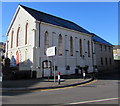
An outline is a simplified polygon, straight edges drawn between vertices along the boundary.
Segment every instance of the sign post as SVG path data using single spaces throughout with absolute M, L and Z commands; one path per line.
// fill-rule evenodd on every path
M 51 56 L 55 56 L 56 54 L 56 46 L 51 47 L 47 48 L 46 53 L 47 57 L 49 58 Z M 55 81 L 55 75 L 56 77 L 55 72 L 55 58 L 54 61 L 54 83 Z M 49 60 L 49 59 L 48 58 L 48 60 Z
M 56 77 L 55 72 L 55 57 L 54 60 L 54 83 L 55 81 L 55 75 Z
M 48 69 L 50 72 L 49 68 L 50 70 L 49 63 L 49 56 L 48 59 Z M 49 73 L 48 75 L 48 82 L 49 80 Z

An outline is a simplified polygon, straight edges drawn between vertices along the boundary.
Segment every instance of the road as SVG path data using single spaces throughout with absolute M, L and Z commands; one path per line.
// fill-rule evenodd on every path
M 118 73 L 110 74 L 108 74 L 104 76 L 100 77 L 99 78 L 99 79 L 94 81 L 91 83 L 80 86 L 73 87 L 61 89 L 49 90 L 40 91 L 40 90 L 29 92 L 15 92 L 3 93 L 3 99 L 2 103 L 5 104 L 53 104 L 51 105 L 55 104 L 60 106 L 61 105 L 81 104 L 118 104 L 118 86 L 119 84 L 118 79 L 119 81 Z

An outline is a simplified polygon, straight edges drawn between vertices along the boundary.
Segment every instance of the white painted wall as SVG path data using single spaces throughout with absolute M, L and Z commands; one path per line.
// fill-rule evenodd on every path
M 10 29 L 10 30 L 7 35 L 8 45 L 8 57 L 11 59 L 12 56 L 14 56 L 16 60 L 16 52 L 19 51 L 20 57 L 20 62 L 23 63 L 25 62 L 25 64 L 20 64 L 20 65 L 19 69 L 22 70 L 30 70 L 30 66 L 27 64 L 31 63 L 29 64 L 33 63 L 33 55 L 34 39 L 34 30 L 32 29 L 35 29 L 35 21 L 23 8 L 19 7 L 17 8 L 21 8 L 18 11 L 18 12 Z M 20 35 L 19 42 L 20 46 L 16 47 L 16 39 L 18 27 L 20 27 Z M 28 24 L 28 42 L 25 46 L 25 28 L 27 22 Z M 14 31 L 13 38 L 13 48 L 9 47 L 11 46 L 11 37 L 12 31 Z M 25 52 L 27 49 L 27 60 L 25 60 Z M 28 61 L 27 63 L 24 61 Z
M 79 66 L 85 66 L 85 65 L 88 65 L 89 66 L 89 71 L 92 71 L 93 70 L 93 67 L 92 67 L 92 50 L 91 50 L 91 36 L 88 36 L 88 35 L 84 35 L 83 34 L 76 31 L 71 31 L 72 30 L 66 29 L 66 28 L 61 28 L 61 27 L 59 27 L 45 23 L 41 23 L 40 28 L 41 30 L 40 30 L 40 47 L 38 47 L 38 49 L 37 49 L 37 55 L 36 56 L 38 56 L 36 61 L 36 66 L 40 66 L 40 67 L 43 67 L 41 66 L 42 61 L 47 60 L 47 56 L 46 55 L 44 55 L 44 36 L 46 31 L 48 31 L 50 37 L 50 42 L 49 42 L 49 45 L 51 47 L 51 46 L 56 46 L 58 50 L 58 38 L 60 33 L 61 34 L 63 39 L 63 55 L 61 56 L 58 55 L 58 51 L 57 52 L 56 56 L 55 56 L 56 66 L 58 66 L 58 71 L 60 71 L 61 72 L 61 74 L 70 74 L 70 73 L 72 74 L 75 73 L 75 68 L 76 68 L 76 65 L 79 65 Z M 87 41 L 89 40 L 90 41 L 90 54 L 91 54 L 91 56 L 89 58 L 87 54 L 86 55 L 84 59 L 81 58 L 80 56 L 80 53 L 79 53 L 79 39 L 82 39 L 83 42 L 82 43 L 83 44 L 83 54 L 85 54 L 84 52 L 86 51 L 86 52 L 89 52 L 87 51 Z M 70 56 L 70 38 L 71 36 L 73 37 L 73 50 L 74 50 L 74 55 L 73 56 Z M 70 70 L 66 70 L 66 67 L 65 66 L 69 65 L 71 67 Z M 36 36 L 37 37 L 37 42 L 39 42 L 39 40 L 38 40 L 39 37 L 38 37 L 39 35 L 38 35 L 39 32 L 38 31 Z M 52 61 L 53 64 L 53 58 L 51 57 L 49 58 L 50 61 Z M 37 43 L 37 47 L 39 44 Z M 39 61 L 41 57 L 41 61 Z M 41 71 L 42 72 L 43 69 L 41 68 L 42 69 Z M 65 51 L 65 50 L 68 50 L 68 51 Z M 77 53 L 76 51 L 78 51 Z M 39 24 L 39 23 L 36 23 Z M 39 31 L 39 30 L 36 30 Z M 84 39 L 86 39 L 84 40 Z M 40 71 L 38 70 L 38 71 Z M 38 25 L 37 25 L 38 26 Z M 77 54 L 77 55 L 76 55 Z

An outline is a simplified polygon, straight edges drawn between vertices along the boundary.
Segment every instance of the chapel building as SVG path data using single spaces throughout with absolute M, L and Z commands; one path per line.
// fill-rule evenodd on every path
M 96 36 L 78 25 L 72 22 L 52 15 L 41 12 L 25 6 L 21 5 L 19 5 L 14 15 L 9 27 L 7 31 L 7 42 L 6 47 L 7 55 L 10 59 L 14 57 L 19 68 L 19 71 L 32 71 L 36 72 L 36 77 L 39 78 L 43 77 L 48 76 L 48 75 L 53 76 L 54 65 L 55 63 L 56 76 L 58 71 L 59 72 L 63 75 L 75 74 L 76 72 L 76 68 L 78 68 L 88 66 L 88 72 L 93 72 L 94 61 L 93 60 L 93 37 Z M 49 57 L 49 65 L 48 62 L 48 57 L 46 56 L 46 52 L 47 48 L 52 47 L 56 45 L 56 55 L 52 57 Z M 81 73 L 80 69 L 77 73 Z

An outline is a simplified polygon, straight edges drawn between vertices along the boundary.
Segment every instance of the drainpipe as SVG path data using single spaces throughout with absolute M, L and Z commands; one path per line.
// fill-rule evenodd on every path
M 8 45 L 9 41 L 7 39 L 6 44 L 7 42 L 7 47 L 6 58 L 8 57 Z
M 39 62 L 40 68 L 39 66 L 40 71 L 39 69 L 41 75 L 40 75 L 42 78 L 42 61 L 41 56 L 40 58 L 41 54 L 39 51 L 40 55 L 39 54 L 40 59 L 39 57 Z M 41 25 L 40 27 L 41 22 L 40 20 L 39 25 L 39 49 L 40 51 L 41 40 L 40 42 L 41 38 Z
M 40 28 L 41 20 L 39 23 L 39 48 L 40 46 L 40 39 L 41 27 Z
M 77 52 L 78 54 L 77 45 L 77 39 L 79 38 L 75 37 L 75 51 L 76 63 L 76 67 L 77 65 Z
M 35 27 L 32 30 L 34 32 L 34 44 L 33 44 L 33 65 L 32 65 L 31 74 L 33 74 L 33 71 L 36 71 L 36 55 L 35 54 L 36 53 L 36 30 L 38 30 L 36 29 L 36 23 L 35 23 Z M 32 75 L 31 76 L 32 76 Z
M 67 64 L 67 52 L 66 45 L 66 41 L 67 35 L 65 35 L 65 68 Z
M 34 58 L 35 65 L 34 66 L 36 67 L 34 67 L 37 73 L 38 73 L 37 76 L 38 77 L 42 76 L 39 74 L 42 72 L 38 72 L 38 69 L 43 70 L 41 68 L 41 61 L 39 53 L 41 52 L 38 53 L 38 49 L 40 49 L 40 34 L 41 32 L 40 27 L 41 21 L 35 21 L 35 25 L 36 25 L 34 30 L 35 32 L 33 33 L 35 33 L 34 46 L 35 47 L 34 49 L 35 51 L 34 52 L 34 56 L 35 60 Z M 39 38 L 39 42 L 38 43 L 39 43 L 38 45 L 36 40 L 37 40 L 37 33 L 36 35 L 37 27 L 37 22 L 39 25 L 38 24 L 39 29 L 38 38 L 39 36 L 38 40 Z M 35 56 L 35 54 L 36 54 L 36 55 Z M 38 61 L 38 59 L 39 59 L 39 60 Z M 40 65 L 40 68 L 39 66 Z M 40 63 L 40 64 L 39 64 L 39 63 Z
M 84 68 L 86 64 L 86 57 L 87 59 L 86 55 L 87 51 L 86 53 L 86 46 L 85 48 L 86 43 L 86 39 L 84 39 Z
M 94 50 L 94 43 L 91 37 L 91 43 L 92 55 L 92 61 L 93 71 L 94 69 L 94 53 L 95 55 Z

